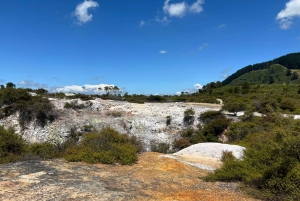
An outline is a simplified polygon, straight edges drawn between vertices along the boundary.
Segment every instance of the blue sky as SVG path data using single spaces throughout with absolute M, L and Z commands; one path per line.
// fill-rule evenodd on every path
M 244 0 L 184 0 L 132 0 L 128 1 L 120 0 L 109 1 L 99 0 L 53 0 L 49 1 L 33 0 L 2 0 L 0 8 L 0 85 L 10 81 L 21 87 L 37 88 L 41 87 L 51 90 L 60 90 L 73 89 L 76 93 L 83 86 L 89 89 L 105 84 L 115 85 L 130 93 L 155 94 L 173 94 L 179 91 L 192 90 L 211 81 L 222 81 L 227 76 L 247 65 L 266 61 L 293 52 L 299 52 L 300 42 L 300 0 L 266 0 L 262 1 Z

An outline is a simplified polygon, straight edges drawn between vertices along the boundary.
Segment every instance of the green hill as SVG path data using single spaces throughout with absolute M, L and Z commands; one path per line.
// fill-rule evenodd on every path
M 253 70 L 250 72 L 246 73 L 231 81 L 228 85 L 236 85 L 234 86 L 240 85 L 246 82 L 253 84 L 274 84 L 291 83 L 298 84 L 300 83 L 298 72 L 300 70 L 292 70 L 278 64 L 274 64 L 272 65 L 266 69 L 260 70 Z
M 247 66 L 239 70 L 225 79 L 222 83 L 223 86 L 230 84 L 236 79 L 241 77 L 242 76 L 253 71 L 266 70 L 271 68 L 274 64 L 278 64 L 283 66 L 287 68 L 287 69 L 291 69 L 292 71 L 297 72 L 297 70 L 300 70 L 300 52 L 296 53 L 292 53 L 275 59 L 270 61 L 265 62 Z M 280 77 L 272 77 L 274 78 L 269 78 L 269 84 L 271 80 L 271 84 L 273 81 L 270 79 L 277 80 L 279 84 L 279 78 Z M 263 83 L 264 78 L 262 77 L 261 76 L 262 81 L 255 83 L 259 84 Z M 288 82 L 288 78 L 286 82 L 285 79 L 284 80 L 282 76 L 283 81 L 280 81 L 280 83 L 287 82 Z M 265 83 L 268 83 L 267 79 L 265 79 Z M 249 75 L 245 77 L 250 77 L 250 75 Z M 257 80 L 259 76 L 257 74 Z M 249 79 L 251 78 L 246 78 Z

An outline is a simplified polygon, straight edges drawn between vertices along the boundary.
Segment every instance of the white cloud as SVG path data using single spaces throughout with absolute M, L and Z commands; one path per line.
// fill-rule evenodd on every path
M 99 7 L 99 4 L 96 2 L 92 0 L 85 0 L 85 1 L 77 5 L 76 10 L 75 8 L 74 14 L 77 18 L 78 22 L 78 24 L 82 24 L 92 20 L 93 15 L 88 13 L 88 9 L 93 8 Z
M 202 89 L 203 85 L 197 83 L 197 84 L 194 85 L 194 88 L 197 89 Z
M 143 19 L 140 23 L 140 27 L 143 27 L 145 25 L 145 21 Z
M 206 43 L 198 48 L 200 49 L 198 50 L 201 50 L 209 45 Z
M 163 9 L 164 12 L 169 14 L 172 18 L 172 16 L 179 17 L 183 17 L 188 8 L 188 5 L 184 2 L 179 3 L 169 4 L 170 0 L 166 0 L 164 4 Z
M 68 92 L 79 93 L 86 93 L 90 94 L 102 92 L 105 92 L 105 87 L 114 87 L 115 85 L 102 84 L 94 85 L 86 84 L 82 86 L 74 85 L 67 86 L 61 87 L 56 88 L 55 91 L 60 92 L 64 92 L 64 93 Z
M 182 17 L 188 12 L 195 13 L 199 13 L 203 11 L 203 7 L 200 5 L 204 4 L 204 1 L 202 0 L 198 0 L 195 2 L 190 6 L 186 3 L 185 2 L 169 4 L 171 0 L 166 0 L 163 7 L 163 11 L 172 17 Z
M 166 50 L 162 50 L 158 53 L 162 54 L 166 54 L 168 52 Z
M 33 80 L 23 80 L 21 81 L 17 84 L 21 87 L 26 88 L 33 88 L 31 87 L 36 88 L 45 88 L 48 86 L 45 84 L 38 83 L 31 81 Z
M 190 6 L 189 9 L 192 13 L 199 13 L 203 11 L 203 7 L 200 5 L 204 4 L 204 0 L 198 0 Z
M 285 9 L 281 11 L 277 14 L 276 20 L 279 21 L 280 27 L 282 29 L 289 29 L 293 22 L 292 21 L 294 17 L 300 17 L 300 0 L 291 0 L 285 5 Z

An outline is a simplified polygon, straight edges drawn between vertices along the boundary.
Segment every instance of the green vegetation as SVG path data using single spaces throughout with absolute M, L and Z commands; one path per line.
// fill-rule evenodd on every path
M 244 183 L 246 191 L 255 197 L 268 200 L 298 200 L 300 193 L 299 187 L 300 181 L 299 169 L 300 165 L 300 134 L 299 130 L 300 120 L 295 120 L 283 116 L 277 113 L 273 113 L 263 117 L 256 117 L 250 121 L 244 121 L 239 124 L 235 123 L 230 125 L 228 135 L 231 142 L 238 142 L 247 147 L 243 161 L 237 160 L 229 156 L 224 156 L 224 164 L 222 168 L 209 175 L 205 180 L 212 181 L 240 181 Z
M 3 163 L 8 163 L 13 162 L 19 160 L 23 157 L 24 153 L 26 150 L 26 145 L 22 138 L 18 135 L 14 133 L 13 129 L 11 129 L 5 130 L 1 125 L 0 128 L 0 164 Z
M 162 143 L 164 142 L 158 143 L 154 141 L 152 142 L 151 143 L 151 151 L 154 152 L 164 153 L 166 154 L 171 152 L 170 147 L 171 146 L 167 143 Z
M 89 163 L 103 163 L 107 164 L 120 163 L 124 165 L 131 165 L 137 161 L 137 154 L 141 147 L 139 142 L 134 138 L 129 137 L 126 135 L 121 135 L 116 131 L 110 128 L 106 128 L 99 132 L 93 132 L 85 134 L 84 138 L 81 143 L 66 150 L 64 157 L 67 161 L 74 162 L 82 161 Z
M 22 138 L 22 137 L 15 133 L 13 129 L 4 129 L 1 125 L 0 128 L 0 164 L 13 162 L 21 160 L 42 159 L 49 159 L 54 158 L 61 157 L 62 153 L 64 150 L 61 145 L 54 145 L 46 142 L 44 143 L 34 143 L 30 145 L 27 144 Z
M 252 71 L 255 71 L 267 69 L 271 66 L 275 64 L 278 64 L 287 68 L 288 69 L 300 69 L 300 53 L 292 53 L 287 55 L 286 55 L 270 61 L 265 62 L 247 66 L 239 70 L 225 79 L 222 83 L 223 86 L 230 84 L 232 81 L 238 78 L 243 75 Z M 289 76 L 291 76 L 287 73 L 286 75 Z M 294 79 L 296 78 L 295 76 Z
M 298 79 L 298 75 L 297 71 L 285 68 L 286 67 L 276 64 L 269 66 L 267 69 L 252 71 L 242 75 L 235 79 L 230 82 L 229 85 L 236 86 L 241 85 L 246 82 L 246 83 L 257 84 L 273 84 L 292 83 L 296 84 L 300 83 Z
M 142 147 L 140 141 L 133 137 L 129 137 L 126 135 L 122 135 L 110 128 L 106 128 L 99 132 L 95 131 L 85 134 L 82 142 L 78 144 L 79 137 L 83 133 L 78 133 L 73 130 L 69 139 L 61 144 L 52 144 L 47 142 L 43 143 L 34 143 L 29 145 L 18 135 L 11 129 L 7 130 L 0 126 L 0 163 L 7 163 L 21 160 L 42 159 L 50 159 L 59 157 L 63 157 L 68 161 L 72 161 L 74 162 L 81 161 L 89 163 L 105 163 L 107 164 L 120 163 L 124 165 L 129 165 L 135 163 L 137 160 L 137 153 L 141 151 Z M 92 129 L 88 125 L 86 129 Z
M 184 112 L 184 116 L 183 121 L 186 126 L 187 126 L 191 125 L 194 121 L 195 117 L 194 119 L 195 112 L 193 108 L 188 108 L 190 109 L 186 109 Z
M 77 100 L 73 100 L 75 101 L 67 102 L 65 103 L 64 108 L 69 109 L 76 109 L 74 110 L 81 109 L 90 107 L 94 104 L 93 103 L 89 101 L 84 104 L 79 104 Z
M 40 126 L 45 126 L 48 121 L 53 121 L 57 116 L 54 110 L 52 105 L 49 100 L 40 96 L 32 96 L 24 89 L 16 89 L 14 84 L 8 83 L 5 88 L 0 89 L 0 118 L 6 117 L 16 112 L 19 112 L 19 120 L 21 127 L 24 127 L 25 125 L 33 120 Z

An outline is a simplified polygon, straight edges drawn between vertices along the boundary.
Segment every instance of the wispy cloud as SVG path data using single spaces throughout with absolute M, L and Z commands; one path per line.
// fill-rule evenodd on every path
M 226 24 L 220 24 L 217 28 L 219 29 L 227 27 L 226 26 Z
M 220 78 L 225 79 L 230 75 L 228 73 L 232 70 L 230 69 L 223 69 L 225 70 L 221 71 L 221 74 Z
M 145 25 L 145 21 L 143 19 L 140 23 L 140 27 L 143 27 Z
M 280 28 L 285 30 L 290 28 L 293 22 L 293 18 L 298 17 L 300 17 L 300 0 L 290 0 L 290 1 L 286 3 L 285 8 L 277 14 L 276 21 L 278 21 L 280 26 Z
M 46 84 L 38 83 L 31 80 L 23 80 L 19 82 L 18 85 L 23 88 L 46 88 L 47 86 Z
M 204 1 L 202 0 L 198 0 L 191 5 L 189 5 L 185 2 L 175 3 L 170 3 L 170 0 L 167 0 L 164 2 L 163 11 L 166 13 L 170 16 L 173 17 L 183 17 L 187 12 L 194 13 L 199 13 L 203 11 L 203 7 L 200 5 L 204 4 Z
M 166 17 L 168 16 L 165 16 L 162 18 L 161 19 L 157 16 L 156 15 L 155 21 L 164 24 L 162 25 L 166 25 L 170 23 L 171 21 Z
M 1 84 L 2 83 L 6 81 L 4 79 L 0 79 Z
M 204 44 L 198 48 L 200 49 L 198 50 L 201 50 L 209 45 L 206 43 Z
M 196 2 L 192 4 L 189 8 L 190 12 L 195 13 L 199 13 L 203 11 L 203 7 L 200 5 L 204 4 L 204 0 L 197 0 Z
M 162 54 L 166 54 L 168 52 L 166 50 L 162 50 L 158 53 Z
M 85 0 L 85 1 L 77 5 L 76 10 L 75 8 L 74 14 L 77 18 L 77 23 L 80 25 L 92 20 L 93 15 L 88 13 L 88 11 L 89 9 L 99 7 L 99 4 L 96 2 L 92 0 Z

